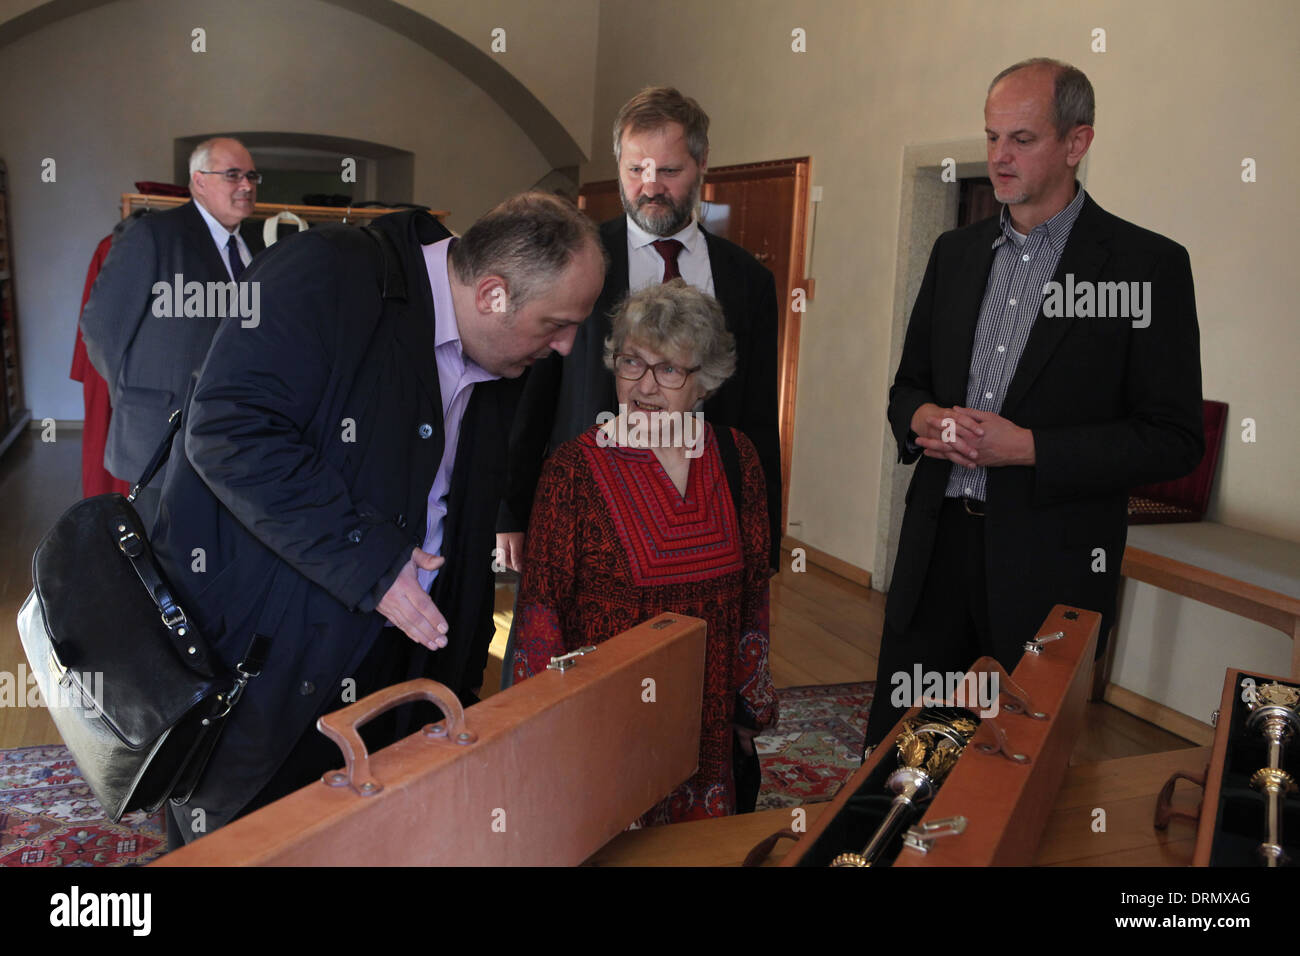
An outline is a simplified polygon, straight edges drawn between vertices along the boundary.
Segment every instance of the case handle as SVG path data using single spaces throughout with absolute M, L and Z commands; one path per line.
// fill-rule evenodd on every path
M 478 737 L 465 726 L 464 710 L 457 696 L 446 685 L 427 679 L 415 679 L 380 690 L 348 706 L 320 717 L 316 728 L 339 746 L 345 762 L 344 769 L 325 774 L 321 781 L 332 787 L 349 786 L 361 796 L 372 796 L 383 790 L 383 784 L 371 773 L 368 751 L 359 733 L 360 728 L 371 720 L 402 704 L 421 700 L 433 703 L 446 715 L 446 720 L 423 727 L 421 733 L 428 739 L 450 741 L 463 746 L 474 742 Z
M 1162 788 L 1158 796 L 1154 816 L 1153 827 L 1158 830 L 1165 830 L 1172 819 L 1176 818 L 1198 823 L 1204 805 L 1198 805 L 1195 813 L 1172 809 L 1172 798 L 1177 780 L 1182 779 L 1190 781 L 1204 790 L 1208 781 L 1209 767 L 1208 764 L 1199 775 L 1178 771 L 1171 775 Z

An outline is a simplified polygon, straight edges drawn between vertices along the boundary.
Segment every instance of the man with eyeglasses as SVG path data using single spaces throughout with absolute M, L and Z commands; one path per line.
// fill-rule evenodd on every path
M 202 365 L 215 331 L 230 309 L 216 308 L 220 315 L 207 314 L 216 301 L 233 302 L 227 293 L 190 298 L 187 292 L 196 281 L 205 292 L 216 283 L 228 289 L 263 246 L 258 229 L 239 227 L 253 213 L 260 176 L 247 149 L 235 139 L 217 138 L 203 142 L 191 153 L 189 186 L 193 201 L 171 210 L 147 215 L 115 240 L 82 314 L 81 323 L 88 356 L 108 384 L 113 408 L 104 457 L 105 468 L 116 477 L 132 483 L 139 478 L 166 432 L 168 415 L 182 403 L 191 375 Z M 136 507 L 147 527 L 156 515 L 163 474 L 138 496 Z M 184 315 L 175 315 L 158 296 L 187 303 Z
M 579 332 L 569 356 L 553 355 L 531 371 L 512 431 L 506 495 L 499 515 L 497 543 L 507 566 L 520 571 L 527 525 L 545 454 L 596 424 L 599 413 L 617 411 L 614 381 L 603 360 L 610 313 L 630 292 L 677 277 L 719 300 L 729 331 L 736 337 L 737 371 L 704 405 L 705 416 L 714 426 L 736 426 L 754 443 L 765 477 L 771 534 L 771 565 L 776 566 L 780 557 L 781 469 L 778 432 L 777 307 L 774 276 L 742 247 L 704 231 L 695 214 L 708 160 L 708 116 L 696 101 L 671 88 L 653 87 L 642 90 L 622 107 L 613 125 L 613 150 L 619 166 L 619 189 L 626 215 L 602 224 L 599 231 L 611 264 L 595 310 Z

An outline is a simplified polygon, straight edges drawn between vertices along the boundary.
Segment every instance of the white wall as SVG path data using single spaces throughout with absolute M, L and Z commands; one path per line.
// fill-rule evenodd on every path
M 1230 431 L 1210 517 L 1241 527 L 1300 541 L 1300 395 L 1293 273 L 1300 198 L 1288 163 L 1300 150 L 1294 102 L 1300 83 L 1300 7 L 1287 0 L 1235 5 L 1212 0 L 1101 0 L 1049 5 L 1036 0 L 891 2 L 747 0 L 662 0 L 654 6 L 659 29 L 646 29 L 642 3 L 606 0 L 601 17 L 595 126 L 597 143 L 623 101 L 643 85 L 668 82 L 698 99 L 711 116 L 711 163 L 718 165 L 809 155 L 825 197 L 817 216 L 815 273 L 817 297 L 803 318 L 789 517 L 802 523 L 801 540 L 861 567 L 872 569 L 881 442 L 887 442 L 885 411 L 890 382 L 889 329 L 894 297 L 903 147 L 981 136 L 986 85 L 1000 69 L 1030 55 L 1061 57 L 1087 72 L 1097 92 L 1096 138 L 1090 154 L 1088 189 L 1104 209 L 1179 241 L 1191 251 L 1200 319 L 1205 397 L 1228 401 L 1234 424 L 1249 415 L 1258 421 L 1259 441 L 1243 445 L 1239 426 Z M 583 171 L 585 180 L 611 178 L 615 170 L 606 146 Z M 1259 161 L 1259 182 L 1242 184 L 1240 162 L 1247 155 Z M 1091 30 L 1107 30 L 1107 53 L 1091 53 Z M 806 30 L 807 53 L 791 52 L 791 30 Z
M 81 419 L 81 387 L 68 379 L 82 285 L 93 248 L 119 218 L 119 197 L 138 180 L 171 181 L 173 138 L 223 130 L 294 132 L 353 137 L 412 151 L 415 155 L 415 200 L 452 211 L 447 223 L 459 231 L 507 194 L 529 187 L 551 169 L 535 146 L 490 98 L 428 51 L 365 18 L 318 0 L 225 0 L 218 4 L 185 0 L 121 0 L 54 23 L 0 49 L 0 154 L 9 166 L 12 247 L 26 398 L 35 418 Z M 197 25 L 207 30 L 207 53 L 192 53 L 190 32 Z M 57 160 L 57 182 L 41 182 L 41 161 L 47 156 Z

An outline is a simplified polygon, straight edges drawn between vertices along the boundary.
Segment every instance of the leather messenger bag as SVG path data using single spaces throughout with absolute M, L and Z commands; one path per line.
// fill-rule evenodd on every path
M 86 498 L 67 510 L 37 546 L 32 565 L 34 587 L 17 616 L 20 638 L 45 704 L 83 776 L 108 816 L 115 822 L 132 809 L 156 810 L 169 796 L 184 801 L 196 785 L 225 719 L 264 657 L 267 639 L 255 638 L 244 660 L 232 674 L 216 657 L 175 600 L 151 550 L 143 524 L 131 503 L 162 466 L 181 423 L 179 410 L 172 415 L 169 431 L 129 498 L 115 493 Z

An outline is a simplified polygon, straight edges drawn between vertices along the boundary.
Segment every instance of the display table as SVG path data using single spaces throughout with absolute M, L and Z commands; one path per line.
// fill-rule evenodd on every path
M 1204 746 L 1069 767 L 1036 857 L 1036 865 L 1098 866 L 1183 866 L 1191 864 L 1196 833 L 1195 824 L 1175 818 L 1164 833 L 1154 830 L 1152 822 L 1158 792 L 1171 774 L 1178 770 L 1199 773 L 1208 762 L 1210 749 Z M 589 866 L 739 866 L 752 847 L 773 832 L 791 826 L 794 819 L 791 809 L 779 809 L 712 820 L 700 821 L 622 833 L 586 861 Z M 1184 782 L 1176 790 L 1173 807 L 1194 812 L 1202 791 Z M 764 865 L 775 865 L 794 844 L 782 839 Z M 809 804 L 805 824 L 810 826 L 830 804 Z M 1105 832 L 1094 830 L 1097 809 L 1105 810 Z

